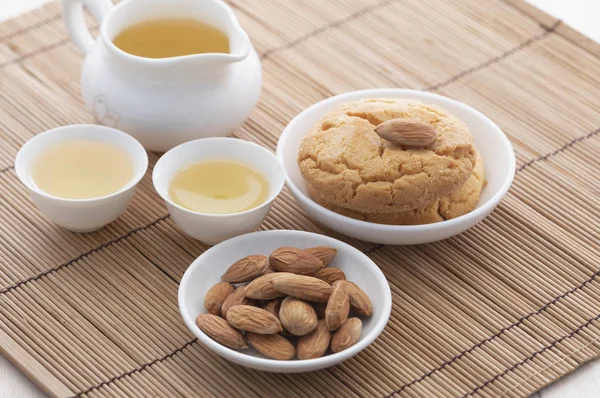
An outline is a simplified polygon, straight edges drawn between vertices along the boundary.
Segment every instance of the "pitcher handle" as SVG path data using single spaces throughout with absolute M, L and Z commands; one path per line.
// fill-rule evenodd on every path
M 83 6 L 88 7 L 94 17 L 100 25 L 107 14 L 113 5 L 110 0 L 62 0 L 64 19 L 65 23 L 71 39 L 83 54 L 87 54 L 91 49 L 94 43 L 94 40 L 85 23 L 83 11 Z

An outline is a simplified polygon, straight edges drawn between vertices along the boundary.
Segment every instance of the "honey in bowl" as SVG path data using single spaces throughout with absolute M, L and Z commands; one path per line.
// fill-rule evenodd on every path
M 38 188 L 50 195 L 66 199 L 86 199 L 103 197 L 117 192 L 127 185 L 134 175 L 133 163 L 126 151 L 113 144 L 98 141 L 82 140 L 72 140 L 57 144 L 46 149 L 39 154 L 32 164 L 31 177 Z
M 178 18 L 174 19 L 162 19 L 146 21 L 129 27 L 120 32 L 113 40 L 114 44 L 122 50 L 132 55 L 149 58 L 165 58 L 207 53 L 229 53 L 229 40 L 227 35 L 218 29 L 208 24 L 189 18 Z
M 237 213 L 257 207 L 266 201 L 269 193 L 269 183 L 263 174 L 242 163 L 230 160 L 211 160 L 193 164 L 177 172 L 170 182 L 169 187 L 169 196 L 173 202 L 187 209 L 201 213 L 216 214 L 228 214 Z

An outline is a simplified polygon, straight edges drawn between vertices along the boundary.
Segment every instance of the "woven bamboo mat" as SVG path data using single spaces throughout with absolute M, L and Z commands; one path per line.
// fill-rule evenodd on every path
M 260 105 L 236 135 L 274 149 L 280 131 L 295 114 L 314 102 L 344 91 L 374 87 L 405 87 L 431 90 L 472 104 L 495 120 L 509 136 L 517 153 L 518 169 L 513 188 L 497 210 L 480 225 L 453 239 L 423 246 L 399 247 L 376 245 L 341 237 L 366 253 L 383 269 L 393 291 L 393 316 L 380 338 L 360 355 L 334 368 L 308 374 L 284 375 L 261 373 L 230 364 L 207 350 L 188 332 L 178 314 L 177 285 L 187 266 L 207 247 L 181 234 L 168 216 L 147 175 L 127 212 L 114 223 L 94 234 L 76 235 L 54 227 L 35 210 L 12 170 L 17 149 L 34 134 L 60 125 L 93 121 L 82 105 L 78 86 L 82 57 L 68 40 L 57 4 L 51 4 L 0 25 L 0 349 L 51 396 L 238 396 L 257 397 L 526 396 L 600 354 L 600 289 L 599 272 L 600 172 L 600 71 L 599 46 L 559 22 L 520 1 L 384 0 L 233 1 L 229 1 L 263 57 L 264 87 Z M 331 234 L 309 220 L 284 191 L 262 229 L 302 229 Z M 159 157 L 151 153 L 151 165 Z

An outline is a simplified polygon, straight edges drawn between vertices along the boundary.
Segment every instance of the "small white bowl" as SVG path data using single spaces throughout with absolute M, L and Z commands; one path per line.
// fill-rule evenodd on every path
M 422 91 L 403 89 L 370 89 L 341 94 L 316 103 L 299 114 L 286 126 L 278 142 L 277 153 L 286 173 L 286 183 L 297 202 L 313 219 L 334 230 L 354 238 L 384 244 L 406 245 L 426 243 L 444 239 L 463 232 L 481 221 L 494 210 L 511 185 L 515 171 L 515 158 L 513 149 L 508 139 L 498 126 L 486 116 L 468 105 L 443 96 Z M 440 106 L 467 124 L 484 161 L 488 183 L 483 190 L 476 208 L 468 214 L 449 220 L 425 225 L 401 226 L 378 224 L 358 220 L 338 214 L 323 207 L 312 200 L 308 192 L 307 185 L 300 172 L 297 162 L 298 153 L 302 140 L 308 131 L 324 116 L 342 103 L 367 98 L 382 98 L 415 99 Z
M 362 252 L 347 244 L 327 236 L 301 231 L 279 230 L 250 233 L 228 240 L 209 249 L 194 261 L 186 271 L 181 281 L 178 293 L 178 301 L 181 314 L 187 326 L 200 341 L 223 358 L 243 366 L 264 371 L 283 373 L 297 373 L 318 370 L 338 364 L 354 356 L 374 341 L 382 331 L 387 323 L 391 312 L 392 300 L 390 288 L 385 276 L 374 262 Z M 314 359 L 304 360 L 295 359 L 286 361 L 268 359 L 252 349 L 237 351 L 224 346 L 211 339 L 196 326 L 195 319 L 199 314 L 207 312 L 203 303 L 204 295 L 210 287 L 221 281 L 221 277 L 231 264 L 247 255 L 256 254 L 268 255 L 281 246 L 292 246 L 303 248 L 318 246 L 327 246 L 336 248 L 339 252 L 330 266 L 342 269 L 348 280 L 357 284 L 369 297 L 373 305 L 373 316 L 362 318 L 363 324 L 360 340 L 353 346 L 343 351 Z
M 170 150 L 163 155 L 154 167 L 153 176 L 153 184 L 159 195 L 163 198 L 174 221 L 186 234 L 207 244 L 212 245 L 237 235 L 255 231 L 262 222 L 270 210 L 272 201 L 277 197 L 283 187 L 285 178 L 283 170 L 279 162 L 273 153 L 257 144 L 239 139 L 218 137 L 220 138 L 205 138 L 187 142 Z M 254 168 L 265 176 L 269 183 L 269 194 L 266 201 L 259 206 L 242 212 L 227 214 L 209 214 L 192 211 L 176 204 L 170 198 L 168 192 L 169 184 L 175 173 L 193 163 L 213 159 L 218 160 L 229 159 L 236 160 Z
M 30 191 L 32 200 L 42 214 L 57 225 L 74 232 L 91 232 L 99 229 L 116 219 L 126 208 L 135 191 L 135 187 L 145 174 L 148 164 L 148 156 L 142 145 L 132 137 L 125 133 L 116 129 L 98 125 L 82 125 L 65 126 L 46 131 L 32 138 L 24 144 L 17 154 L 15 162 L 15 170 L 20 180 Z M 118 146 L 127 152 L 133 163 L 134 169 L 134 175 L 128 184 L 115 193 L 102 197 L 86 199 L 68 199 L 52 196 L 39 189 L 31 177 L 31 165 L 40 152 L 53 145 L 70 140 L 89 140 L 109 143 Z

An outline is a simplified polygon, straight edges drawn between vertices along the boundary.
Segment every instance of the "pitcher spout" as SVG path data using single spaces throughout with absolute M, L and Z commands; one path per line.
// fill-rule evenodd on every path
M 250 52 L 251 46 L 250 40 L 246 32 L 242 29 L 237 20 L 233 15 L 233 17 L 231 33 L 229 36 L 230 46 L 230 54 L 222 54 L 230 57 L 230 62 L 237 62 L 242 60 L 246 58 Z
M 225 27 L 221 29 L 227 36 L 229 40 L 229 53 L 210 53 L 194 54 L 180 57 L 176 57 L 182 62 L 189 61 L 196 61 L 200 63 L 209 62 L 215 64 L 219 63 L 223 64 L 239 62 L 247 58 L 252 48 L 249 37 L 239 24 L 237 19 L 229 7 L 224 8 L 228 17 L 227 20 L 223 20 Z M 222 2 L 218 5 L 224 5 Z

